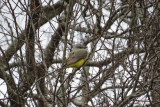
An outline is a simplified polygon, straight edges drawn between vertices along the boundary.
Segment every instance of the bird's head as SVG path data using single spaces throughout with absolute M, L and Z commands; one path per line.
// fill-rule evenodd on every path
M 77 44 L 72 48 L 76 49 L 77 48 L 82 49 L 86 49 L 88 47 L 82 44 Z

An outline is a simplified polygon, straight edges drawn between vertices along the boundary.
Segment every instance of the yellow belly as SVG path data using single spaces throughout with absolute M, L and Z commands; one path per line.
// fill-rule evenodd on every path
M 78 68 L 82 66 L 84 64 L 85 60 L 83 59 L 73 64 L 69 65 L 69 67 Z M 86 60 L 86 62 L 87 62 L 87 61 Z
M 85 60 L 88 60 L 88 54 L 87 57 L 85 59 L 81 59 L 81 60 L 75 63 L 68 66 L 67 68 L 71 67 L 74 68 L 78 68 L 86 64 L 88 62 Z

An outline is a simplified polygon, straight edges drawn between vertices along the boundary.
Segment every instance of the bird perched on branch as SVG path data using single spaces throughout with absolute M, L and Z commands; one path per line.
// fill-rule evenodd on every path
M 88 59 L 89 54 L 87 50 L 87 47 L 81 44 L 77 44 L 69 54 L 69 56 L 66 61 L 66 65 L 65 63 L 64 68 L 69 68 L 70 67 L 75 68 L 79 68 L 86 64 Z

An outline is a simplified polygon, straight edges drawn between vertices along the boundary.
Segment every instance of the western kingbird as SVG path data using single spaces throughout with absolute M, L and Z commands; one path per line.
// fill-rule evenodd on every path
M 65 68 L 69 68 L 70 67 L 75 68 L 79 68 L 85 64 L 87 63 L 88 58 L 89 54 L 86 48 L 87 47 L 81 44 L 77 44 L 69 54 L 69 56 L 67 60 L 66 61 Z

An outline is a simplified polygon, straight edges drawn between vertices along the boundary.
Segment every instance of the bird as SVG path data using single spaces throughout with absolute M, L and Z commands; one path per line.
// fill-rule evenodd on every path
M 86 64 L 88 59 L 89 53 L 87 49 L 87 47 L 82 44 L 76 44 L 72 50 L 69 54 L 69 56 L 66 61 L 66 64 L 63 66 L 66 68 L 76 68 L 76 69 L 81 67 Z

